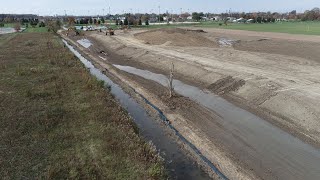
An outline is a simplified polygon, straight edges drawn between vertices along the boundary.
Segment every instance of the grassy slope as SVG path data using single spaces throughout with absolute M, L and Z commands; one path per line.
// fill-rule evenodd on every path
M 48 33 L 21 33 L 0 36 L 0 136 L 0 173 L 4 179 L 19 179 L 24 178 L 37 179 L 63 179 L 67 178 L 76 179 L 80 178 L 89 179 L 161 179 L 165 177 L 162 163 L 154 152 L 136 133 L 135 127 L 126 113 L 116 102 L 111 94 L 103 88 L 103 84 L 92 77 L 79 61 L 65 48 L 59 38 Z

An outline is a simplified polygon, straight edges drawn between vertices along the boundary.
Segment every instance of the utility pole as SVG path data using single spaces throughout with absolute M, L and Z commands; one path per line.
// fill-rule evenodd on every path
M 161 17 L 160 12 L 161 14 L 160 6 L 161 5 L 158 6 L 159 10 L 159 25 L 161 23 L 160 19 Z

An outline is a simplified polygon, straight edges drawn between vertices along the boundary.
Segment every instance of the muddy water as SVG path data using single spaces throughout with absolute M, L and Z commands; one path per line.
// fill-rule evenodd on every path
M 14 28 L 0 28 L 0 34 L 7 34 L 16 32 Z
M 216 128 L 211 130 L 207 130 L 207 135 L 211 133 L 219 136 L 219 142 L 229 149 L 240 161 L 248 164 L 250 168 L 260 176 L 264 178 L 271 179 L 320 179 L 320 151 L 296 138 L 284 131 L 276 127 L 264 120 L 247 111 L 235 106 L 222 98 L 214 94 L 207 93 L 196 87 L 185 84 L 178 80 L 174 80 L 174 87 L 176 92 L 193 100 L 218 114 L 221 118 L 213 121 L 218 121 L 222 128 Z M 117 68 L 126 72 L 157 82 L 167 87 L 167 77 L 163 75 L 150 72 L 151 71 L 142 70 L 127 66 L 113 65 Z
M 160 124 L 149 117 L 145 109 L 133 99 L 126 93 L 116 84 L 111 81 L 107 76 L 103 74 L 91 64 L 91 62 L 84 58 L 84 57 L 65 41 L 64 42 L 67 46 L 80 60 L 85 66 L 85 67 L 89 68 L 92 75 L 96 76 L 98 80 L 103 80 L 106 84 L 111 86 L 111 92 L 120 103 L 129 113 L 139 128 L 141 135 L 147 140 L 152 141 L 152 142 L 165 160 L 166 162 L 166 166 L 169 170 L 170 179 L 201 179 L 210 179 L 210 177 L 202 170 L 197 166 L 195 162 L 189 159 L 184 153 L 176 142 L 170 138 L 166 132 Z
M 91 40 L 86 39 L 83 39 L 76 41 L 81 45 L 86 48 L 88 48 L 93 45 L 92 44 L 90 41 Z

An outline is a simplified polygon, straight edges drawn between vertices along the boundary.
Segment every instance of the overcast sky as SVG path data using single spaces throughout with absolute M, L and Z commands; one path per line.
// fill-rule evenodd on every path
M 219 13 L 229 11 L 229 10 L 237 12 L 270 11 L 285 12 L 293 10 L 297 10 L 299 12 L 316 7 L 320 7 L 320 0 L 263 0 L 265 1 L 257 0 L 211 0 L 0 0 L 0 13 L 29 13 L 43 15 L 56 15 L 54 14 L 64 15 L 65 9 L 68 15 L 103 15 L 103 11 L 106 15 L 109 11 L 109 5 L 112 14 L 126 12 L 138 12 L 149 13 L 151 12 L 158 13 L 159 11 L 158 5 L 162 14 L 167 11 L 176 13 L 180 13 L 182 7 L 182 12 L 189 12 L 198 11 Z

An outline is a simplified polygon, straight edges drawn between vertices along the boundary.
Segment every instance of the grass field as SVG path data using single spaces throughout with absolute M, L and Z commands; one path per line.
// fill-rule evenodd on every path
M 202 22 L 199 24 L 194 25 L 196 24 L 172 25 L 159 25 L 141 26 L 137 27 L 140 28 L 151 28 L 149 29 L 158 28 L 167 28 L 188 27 L 210 28 L 232 29 L 239 30 L 257 31 L 262 32 L 271 32 L 286 33 L 295 34 L 316 35 L 320 35 L 320 22 L 285 22 L 279 23 L 259 24 L 257 23 L 253 24 L 233 23 L 229 23 L 227 26 L 223 25 L 221 26 L 218 24 L 223 22 Z
M 92 77 L 83 65 L 64 46 L 58 37 L 50 33 L 13 33 L 15 34 L 0 35 L 0 147 L 0 173 L 2 179 L 165 179 L 166 177 L 162 162 L 151 147 L 144 142 L 137 134 L 137 129 L 125 111 L 118 105 L 109 91 L 105 90 L 103 83 Z
M 48 32 L 48 28 L 44 27 L 36 27 L 34 28 L 29 26 L 26 30 L 23 31 L 28 33 L 33 32 L 38 32 L 43 33 L 44 32 Z
M 246 30 L 250 31 L 271 32 L 287 33 L 294 34 L 316 35 L 320 35 L 320 22 L 283 22 L 281 23 L 258 24 L 258 23 L 253 24 L 233 23 L 229 23 L 228 26 L 222 25 L 224 26 L 220 26 L 216 23 L 203 23 L 199 26 L 202 27 L 211 27 L 229 29 Z

